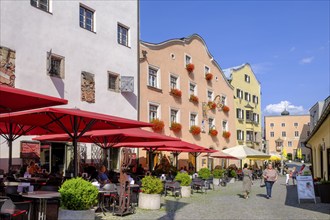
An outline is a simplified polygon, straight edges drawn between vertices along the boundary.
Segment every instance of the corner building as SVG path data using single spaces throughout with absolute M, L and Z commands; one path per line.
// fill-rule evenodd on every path
M 198 35 L 195 34 L 186 38 L 169 40 L 158 44 L 144 42 L 140 42 L 140 87 L 139 120 L 147 122 L 152 122 L 155 118 L 164 121 L 165 127 L 158 132 L 174 137 L 178 137 L 185 141 L 209 148 L 219 150 L 234 146 L 236 138 L 234 99 L 233 101 L 234 89 L 226 79 L 221 68 L 210 53 L 203 39 Z M 212 168 L 220 163 L 219 159 L 211 159 L 202 155 L 197 158 L 197 170 L 203 167 L 207 167 Z M 195 167 L 194 159 L 189 153 L 181 153 L 179 156 L 179 168 L 185 166 L 190 168 Z M 141 163 L 146 167 L 148 157 L 145 151 L 140 150 L 139 154 Z M 156 163 L 162 154 L 167 154 L 171 157 L 171 153 L 159 152 L 153 155 L 154 159 L 151 163 Z M 196 126 L 200 128 L 201 132 L 193 135 L 192 126 Z M 181 129 L 171 129 L 173 123 L 181 125 Z

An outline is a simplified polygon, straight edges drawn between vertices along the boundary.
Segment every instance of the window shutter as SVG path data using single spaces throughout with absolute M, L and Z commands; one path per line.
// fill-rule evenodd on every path
M 50 49 L 50 50 L 47 54 L 47 73 L 50 73 L 51 69 L 51 61 L 52 53 L 52 49 Z
M 121 89 L 120 87 L 121 92 L 134 92 L 134 77 L 128 76 L 121 76 Z

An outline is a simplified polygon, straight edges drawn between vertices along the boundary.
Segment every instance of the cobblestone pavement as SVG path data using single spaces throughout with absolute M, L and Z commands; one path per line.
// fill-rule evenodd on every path
M 266 189 L 260 187 L 260 181 L 254 181 L 250 198 L 246 200 L 241 196 L 242 183 L 241 181 L 229 184 L 225 187 L 217 187 L 214 191 L 210 190 L 205 194 L 195 193 L 189 198 L 184 198 L 176 199 L 172 196 L 162 197 L 162 209 L 155 211 L 136 209 L 136 213 L 122 217 L 114 216 L 110 213 L 106 213 L 106 217 L 101 213 L 97 213 L 97 220 L 110 219 L 156 219 L 160 220 L 175 219 L 319 219 L 330 220 L 330 204 L 320 203 L 318 198 L 316 205 L 313 200 L 303 200 L 300 205 L 298 203 L 296 186 L 285 186 L 285 178 L 281 177 L 278 182 L 273 185 L 272 199 L 266 199 L 265 194 Z

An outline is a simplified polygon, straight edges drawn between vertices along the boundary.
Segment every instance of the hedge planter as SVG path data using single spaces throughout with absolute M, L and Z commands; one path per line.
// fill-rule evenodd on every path
M 139 198 L 138 207 L 142 209 L 144 209 L 155 210 L 160 209 L 161 199 L 161 195 L 159 194 L 146 194 L 141 192 L 140 194 L 139 192 Z
M 228 183 L 235 183 L 235 178 L 228 178 Z
M 76 219 L 83 220 L 94 220 L 95 218 L 95 209 L 85 210 L 69 210 L 61 208 L 59 208 L 58 213 L 58 220 L 78 220 Z
M 318 190 L 320 198 L 322 203 L 330 203 L 330 184 L 319 184 L 318 186 Z
M 191 186 L 181 186 L 181 193 L 182 197 L 183 197 L 187 198 L 191 196 Z
M 220 178 L 213 178 L 213 185 L 215 186 L 219 186 L 220 184 Z

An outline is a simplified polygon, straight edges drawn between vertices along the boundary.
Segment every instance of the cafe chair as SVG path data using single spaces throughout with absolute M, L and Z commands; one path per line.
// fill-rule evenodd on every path
M 0 218 L 3 219 L 26 219 L 30 220 L 30 216 L 32 204 L 32 201 L 13 202 L 10 198 L 7 198 L 3 203 L 1 206 L 0 213 Z
M 180 183 L 176 181 L 172 182 L 165 182 L 165 186 L 164 190 L 165 196 L 167 195 L 167 191 L 171 191 L 173 193 L 171 194 L 175 196 L 175 198 L 178 194 L 182 199 L 181 188 Z

